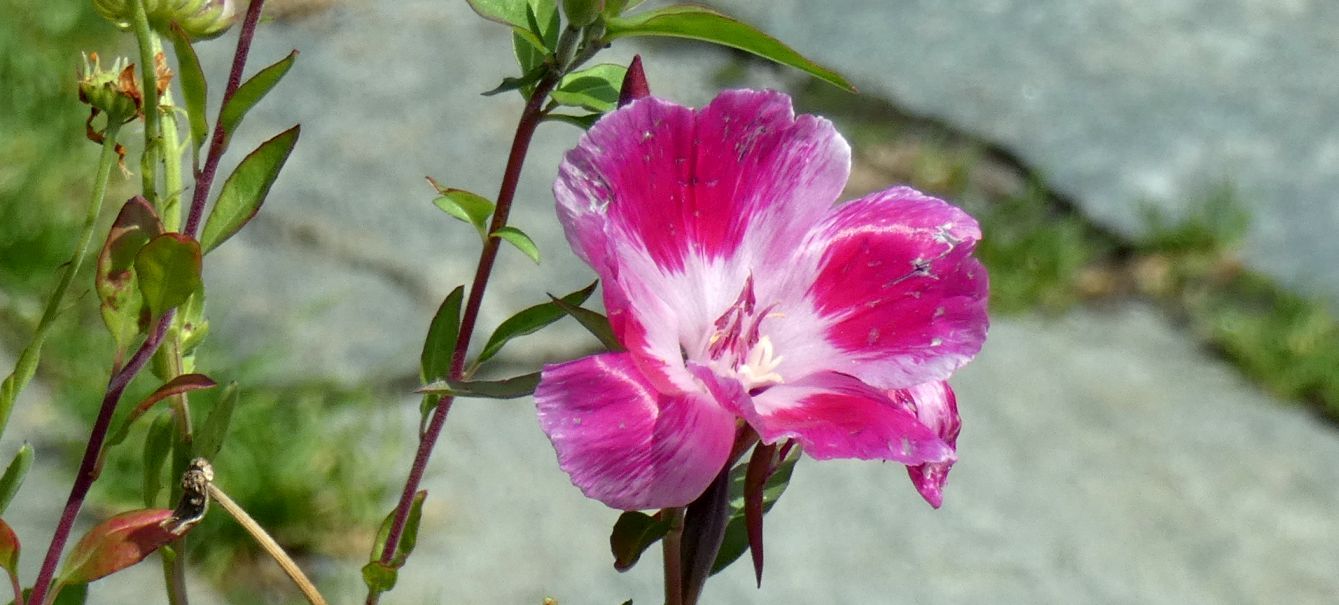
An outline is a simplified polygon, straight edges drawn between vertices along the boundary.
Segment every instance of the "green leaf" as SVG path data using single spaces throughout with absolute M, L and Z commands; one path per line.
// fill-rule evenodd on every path
M 103 455 L 110 448 L 124 441 L 133 423 L 157 403 L 169 397 L 197 390 L 207 389 L 216 386 L 215 382 L 207 376 L 202 374 L 185 374 L 176 377 L 161 386 L 134 407 L 103 445 Z
M 208 134 L 206 115 L 207 83 L 200 63 L 191 43 L 189 35 L 177 24 L 172 22 L 170 36 L 178 62 L 178 76 L 188 118 L 193 149 L 197 156 Z
M 172 448 L 175 419 L 171 411 L 167 410 L 155 417 L 146 433 L 142 456 L 144 474 L 142 484 L 145 507 L 155 507 L 157 496 L 162 487 L 162 469 Z
M 595 113 L 580 115 L 575 115 L 556 113 L 544 114 L 543 121 L 552 121 L 570 124 L 584 130 L 589 130 L 604 114 Z
M 663 538 L 669 530 L 669 522 L 654 516 L 635 511 L 621 513 L 610 534 L 610 545 L 614 560 L 614 568 L 622 573 L 633 567 L 644 551 Z
M 572 26 L 583 27 L 591 24 L 599 17 L 604 9 L 604 0 L 562 0 L 562 6 L 563 12 Z
M 100 313 L 119 350 L 124 352 L 133 338 L 146 330 L 149 320 L 139 288 L 134 266 L 135 258 L 145 244 L 163 232 L 163 227 L 154 209 L 143 197 L 135 196 L 126 202 L 113 222 L 97 261 L 95 280 L 95 289 L 101 302 Z
M 194 351 L 207 335 L 209 330 L 209 324 L 204 315 L 205 303 L 204 285 L 202 284 L 179 309 L 172 327 L 175 332 L 180 343 L 180 353 L 185 358 L 183 362 L 189 364 Z M 191 367 L 182 367 L 183 371 L 190 371 Z
M 52 605 L 84 605 L 87 599 L 89 587 L 87 583 L 83 584 L 64 585 L 53 589 L 59 591 Z
M 604 345 L 609 352 L 617 352 L 625 350 L 614 334 L 607 317 L 599 313 L 578 306 L 570 305 L 560 299 L 554 298 L 553 303 L 575 319 Z
M 460 189 L 449 188 L 441 191 L 441 196 L 432 201 L 436 206 L 448 214 L 462 221 L 474 226 L 482 238 L 486 235 L 487 223 L 493 212 L 495 207 L 493 202 L 482 196 Z
M 500 238 L 510 243 L 532 260 L 535 264 L 540 264 L 540 253 L 536 245 L 530 237 L 519 229 L 511 226 L 505 226 L 492 233 L 492 236 Z
M 421 367 L 420 380 L 425 381 L 444 379 L 449 373 L 459 331 L 461 309 L 463 297 L 463 286 L 458 286 L 447 296 L 439 307 L 429 327 L 421 355 Z
M 531 306 L 519 312 L 501 323 L 490 337 L 474 363 L 477 367 L 492 358 L 512 339 L 534 333 L 566 316 L 565 311 L 552 302 Z M 597 281 L 582 289 L 563 296 L 560 300 L 572 306 L 579 306 L 587 300 L 597 285 Z
M 462 381 L 444 380 L 436 381 L 419 389 L 418 392 L 436 395 L 449 395 L 459 397 L 469 397 L 495 399 L 512 399 L 532 395 L 539 382 L 541 373 L 536 372 L 507 379 L 492 381 Z
M 201 267 L 202 255 L 199 243 L 190 237 L 177 233 L 164 233 L 148 242 L 138 253 L 134 263 L 140 291 L 151 315 L 156 317 L 184 303 L 201 284 Z
M 561 30 L 560 17 L 555 0 L 528 0 L 524 28 L 514 29 L 513 46 L 520 72 L 528 75 L 537 70 L 545 69 L 549 58 L 557 48 Z M 533 90 L 533 85 L 525 84 L 519 87 L 523 97 L 528 99 Z
M 611 17 L 606 20 L 606 40 L 637 36 L 665 36 L 699 40 L 742 50 L 781 64 L 796 68 L 845 90 L 855 92 L 854 86 L 840 74 L 811 61 L 778 40 L 745 23 L 704 7 L 689 5 L 675 5 L 627 17 Z
M 470 7 L 479 15 L 485 19 L 520 29 L 528 30 L 529 26 L 527 16 L 529 0 L 466 0 Z
M 234 94 L 220 111 L 218 126 L 223 132 L 225 148 L 246 114 L 267 94 L 273 89 L 290 69 L 299 53 L 294 49 L 288 56 L 258 72 L 240 85 Z
M 730 475 L 731 513 L 722 543 L 711 571 L 712 574 L 720 572 L 744 554 L 749 548 L 744 492 L 748 463 L 744 461 L 733 468 Z M 768 479 L 763 490 L 763 513 L 769 511 L 785 491 L 791 478 L 796 463 L 800 456 L 800 447 L 796 445 L 790 449 Z
M 208 253 L 237 232 L 257 213 L 294 147 L 300 134 L 300 124 L 264 142 L 242 160 L 223 185 L 216 202 L 203 228 L 201 242 L 204 252 Z
M 193 443 L 195 449 L 194 456 L 211 460 L 215 459 L 222 447 L 239 397 L 237 383 L 233 382 L 227 386 L 197 431 Z
M 34 451 L 31 445 L 25 442 L 20 447 L 16 453 L 14 458 L 0 477 L 0 514 L 3 514 L 17 492 L 33 463 Z
M 362 568 L 363 578 L 370 591 L 378 594 L 389 590 L 394 587 L 398 574 L 397 570 L 402 567 L 416 546 L 417 533 L 421 522 L 423 504 L 427 495 L 427 490 L 419 490 L 414 496 L 401 537 L 389 564 L 379 563 L 394 519 L 396 511 L 392 510 L 385 518 L 379 530 L 370 555 L 370 562 Z
M 563 105 L 582 108 L 597 112 L 608 112 L 616 107 L 622 82 L 627 71 L 627 66 L 615 64 L 601 64 L 566 75 L 551 95 L 553 100 Z
M 172 511 L 168 509 L 141 509 L 117 515 L 91 528 L 70 551 L 57 582 L 61 584 L 85 584 L 134 565 L 162 546 L 180 537 L 160 526 L 162 522 L 171 517 Z
M 630 10 L 641 4 L 645 0 L 605 0 L 605 5 L 602 13 L 606 18 L 617 17 L 627 10 Z
M 543 77 L 547 70 L 547 66 L 541 64 L 527 72 L 522 76 L 518 78 L 514 77 L 505 77 L 501 83 L 493 89 L 481 93 L 482 96 L 493 96 L 508 91 L 522 89 L 528 90 Z

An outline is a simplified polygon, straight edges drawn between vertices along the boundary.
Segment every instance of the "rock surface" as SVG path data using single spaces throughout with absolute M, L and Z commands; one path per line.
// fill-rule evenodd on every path
M 1324 296 L 1339 310 L 1339 200 L 1339 121 L 1339 79 L 1318 76 L 1339 68 L 1339 5 L 1323 0 L 1269 0 L 1117 2 L 1106 0 L 986 0 L 974 2 L 855 0 L 839 2 L 717 0 L 711 4 L 752 21 L 803 52 L 848 74 L 867 93 L 886 96 L 905 109 L 941 120 L 1013 151 L 1098 221 L 1131 235 L 1147 228 L 1141 205 L 1150 204 L 1175 217 L 1223 183 L 1232 186 L 1251 220 L 1243 252 L 1249 265 L 1308 293 Z

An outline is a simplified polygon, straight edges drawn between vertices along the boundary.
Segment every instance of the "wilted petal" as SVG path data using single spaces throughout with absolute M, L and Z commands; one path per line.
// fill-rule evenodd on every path
M 889 392 L 890 398 L 914 412 L 918 420 L 933 431 L 951 447 L 956 448 L 956 443 L 961 427 L 954 393 L 947 382 L 938 381 Z M 943 501 L 942 489 L 955 459 L 908 466 L 909 475 L 918 492 L 934 507 L 938 508 Z
M 566 363 L 546 366 L 535 394 L 540 424 L 557 451 L 560 466 L 586 495 L 617 509 L 636 510 L 686 505 L 702 493 L 724 464 L 734 440 L 734 416 L 704 394 L 661 395 L 643 376 L 628 353 L 596 355 Z
M 853 377 L 835 373 L 808 376 L 802 380 L 772 387 L 752 398 L 753 412 L 745 415 L 765 443 L 772 443 L 784 438 L 793 438 L 800 442 L 805 452 L 816 459 L 848 458 L 890 460 L 908 464 L 951 461 L 954 456 L 952 447 L 916 418 L 914 414 L 889 399 L 886 394 L 863 383 Z
M 839 206 L 805 243 L 804 252 L 816 269 L 805 300 L 777 325 L 773 338 L 788 357 L 782 375 L 822 368 L 852 375 L 879 388 L 903 388 L 945 378 L 979 352 L 988 328 L 986 270 L 970 255 L 980 234 L 976 221 L 959 209 L 908 188 L 894 188 Z

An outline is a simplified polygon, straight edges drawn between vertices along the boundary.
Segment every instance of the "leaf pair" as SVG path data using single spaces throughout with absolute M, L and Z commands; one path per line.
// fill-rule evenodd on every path
M 401 537 L 388 564 L 380 561 L 396 513 L 393 509 L 383 521 L 372 549 L 369 562 L 361 570 L 364 581 L 369 589 L 369 597 L 391 590 L 395 586 L 398 576 L 398 569 L 403 566 L 416 546 L 417 535 L 421 521 L 423 504 L 427 495 L 427 490 L 419 490 L 414 496 Z
M 124 205 L 114 221 L 98 258 L 95 279 L 95 288 L 101 301 L 102 316 L 120 351 L 125 351 L 132 339 L 146 331 L 150 320 L 185 302 L 200 286 L 202 252 L 198 241 L 178 233 L 165 233 L 155 210 L 143 197 L 135 196 Z

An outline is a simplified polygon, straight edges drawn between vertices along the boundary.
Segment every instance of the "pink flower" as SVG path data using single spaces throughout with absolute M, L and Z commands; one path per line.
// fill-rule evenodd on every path
M 541 425 L 556 448 L 560 465 L 587 496 L 624 511 L 685 505 L 698 497 L 725 465 L 742 420 L 767 443 L 794 438 L 813 459 L 849 458 L 891 460 L 908 465 L 915 486 L 934 507 L 940 505 L 942 484 L 954 460 L 959 423 L 954 396 L 943 380 L 978 353 L 987 333 L 987 274 L 971 253 L 980 235 L 976 220 L 949 204 L 902 186 L 834 206 L 850 172 L 850 148 L 826 119 L 794 115 L 789 98 L 779 92 L 726 91 L 698 111 L 651 97 L 636 101 L 600 120 L 564 158 L 555 187 L 559 217 L 573 250 L 600 275 L 611 326 L 628 351 L 602 354 L 545 367 L 535 395 Z

